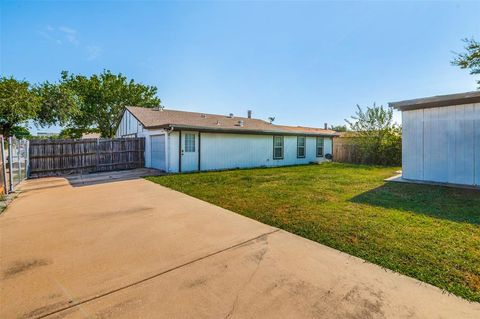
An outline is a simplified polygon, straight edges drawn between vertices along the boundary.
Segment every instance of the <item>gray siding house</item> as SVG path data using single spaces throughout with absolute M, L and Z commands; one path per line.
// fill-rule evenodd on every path
M 338 135 L 333 130 L 296 126 L 287 126 L 277 125 L 251 117 L 251 112 L 245 117 L 209 114 L 172 110 L 135 107 L 127 107 L 116 132 L 116 137 L 145 137 L 145 162 L 147 167 L 156 168 L 171 173 L 255 167 L 268 167 L 300 164 L 317 163 L 325 161 L 332 152 L 332 137 Z

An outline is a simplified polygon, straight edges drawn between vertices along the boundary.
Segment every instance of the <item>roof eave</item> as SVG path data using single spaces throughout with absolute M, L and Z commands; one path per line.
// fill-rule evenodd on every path
M 480 102 L 480 91 L 474 91 L 470 92 L 446 95 L 423 98 L 407 100 L 397 102 L 393 102 L 389 103 L 389 107 L 395 108 L 400 111 L 406 111 L 420 109 L 439 107 L 443 107 L 455 105 L 459 105 L 476 103 Z
M 166 125 L 148 126 L 144 128 L 151 129 L 163 129 L 167 128 L 180 129 L 188 130 L 187 129 L 200 131 L 205 132 L 219 132 L 223 133 L 244 134 L 255 134 L 272 135 L 276 134 L 283 135 L 298 135 L 319 136 L 334 137 L 340 135 L 337 133 L 324 133 L 302 132 L 295 132 L 276 130 L 260 130 L 244 128 L 240 129 L 236 129 L 221 127 L 217 128 L 209 127 L 198 126 L 175 124 L 164 124 Z

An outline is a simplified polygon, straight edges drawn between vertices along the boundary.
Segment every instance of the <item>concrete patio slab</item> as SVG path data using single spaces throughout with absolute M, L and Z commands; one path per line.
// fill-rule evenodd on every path
M 27 181 L 21 194 L 0 217 L 0 267 L 0 318 L 217 318 L 406 318 L 480 318 L 480 305 L 446 294 L 434 287 L 384 269 L 338 251 L 247 218 L 142 179 L 125 180 L 75 187 L 62 177 Z

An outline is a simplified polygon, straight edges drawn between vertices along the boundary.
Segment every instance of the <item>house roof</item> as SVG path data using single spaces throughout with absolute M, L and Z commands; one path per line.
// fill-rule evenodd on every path
M 473 91 L 469 92 L 454 94 L 444 95 L 422 98 L 407 100 L 396 102 L 389 103 L 389 106 L 398 109 L 396 110 L 404 111 L 420 109 L 438 107 L 443 107 L 447 106 L 467 104 L 480 102 L 480 91 Z
M 259 119 L 242 117 L 201 113 L 172 110 L 162 109 L 164 110 L 156 110 L 151 108 L 137 107 L 129 107 L 125 108 L 147 129 L 157 128 L 192 129 L 204 131 L 215 131 L 239 133 L 252 133 L 297 134 L 331 136 L 337 135 L 336 131 L 309 127 L 276 125 Z M 244 125 L 239 125 L 241 120 Z

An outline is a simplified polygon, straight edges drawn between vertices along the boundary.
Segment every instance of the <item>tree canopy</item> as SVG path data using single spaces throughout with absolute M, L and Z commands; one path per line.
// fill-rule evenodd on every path
M 367 107 L 365 111 L 357 104 L 357 110 L 355 115 L 351 117 L 351 120 L 346 120 L 349 126 L 349 130 L 354 131 L 356 137 L 354 141 L 357 145 L 365 163 L 385 165 L 399 165 L 401 161 L 401 128 L 397 124 L 393 122 L 393 109 L 388 109 L 374 104 L 372 107 Z
M 3 136 L 8 137 L 11 133 L 12 128 L 29 120 L 34 118 L 36 115 L 40 104 L 40 100 L 37 94 L 33 91 L 29 82 L 23 80 L 21 81 L 17 80 L 12 77 L 0 77 L 0 129 Z
M 107 70 L 98 75 L 87 76 L 71 74 L 65 71 L 61 75 L 60 86 L 73 93 L 78 104 L 78 112 L 72 115 L 69 126 L 81 130 L 86 130 L 93 127 L 98 129 L 103 137 L 113 137 L 124 110 L 126 106 L 132 105 L 133 106 L 151 107 L 160 106 L 161 101 L 156 95 L 157 91 L 157 87 L 136 83 L 122 74 L 114 74 Z
M 457 54 L 456 58 L 452 62 L 452 64 L 458 66 L 463 69 L 470 69 L 470 74 L 475 75 L 480 75 L 480 43 L 473 39 L 464 39 L 466 52 L 464 53 Z M 480 89 L 480 80 L 478 80 L 477 83 L 479 85 L 478 89 Z

